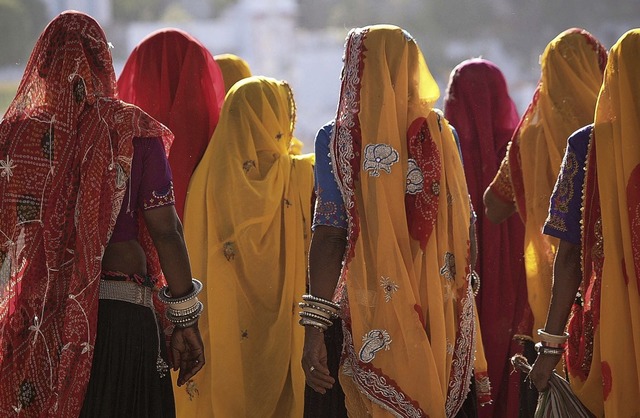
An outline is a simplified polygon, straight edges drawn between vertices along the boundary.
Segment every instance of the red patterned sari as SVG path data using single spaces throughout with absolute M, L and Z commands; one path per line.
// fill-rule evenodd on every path
M 102 29 L 90 16 L 77 12 L 65 12 L 51 21 L 36 43 L 16 95 L 0 125 L 0 369 L 2 380 L 0 387 L 0 416 L 57 417 L 77 417 L 81 409 L 90 372 L 95 340 L 101 260 L 120 209 L 130 170 L 133 152 L 132 137 L 164 136 L 166 149 L 172 138 L 170 132 L 139 109 L 116 99 L 116 86 L 109 47 Z
M 511 356 L 522 351 L 520 344 L 512 339 L 515 334 L 527 334 L 531 326 L 531 314 L 528 307 L 522 243 L 524 239 L 524 225 L 516 216 L 499 225 L 491 223 L 484 213 L 483 192 L 492 181 L 519 120 L 515 105 L 509 96 L 506 82 L 501 72 L 492 62 L 482 59 L 471 59 L 461 63 L 452 71 L 444 104 L 445 115 L 458 132 L 463 157 L 466 163 L 464 167 L 469 192 L 477 217 L 476 225 L 478 249 L 476 268 L 482 283 L 476 299 L 488 367 L 492 404 L 479 409 L 481 417 L 513 417 L 518 415 L 520 379 L 519 373 L 513 373 L 508 360 Z

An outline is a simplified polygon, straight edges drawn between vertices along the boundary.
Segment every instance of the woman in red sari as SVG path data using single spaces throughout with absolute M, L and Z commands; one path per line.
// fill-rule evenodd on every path
M 170 131 L 136 107 L 116 99 L 116 86 L 109 45 L 99 24 L 87 15 L 72 11 L 56 16 L 38 39 L 15 97 L 0 125 L 0 316 L 0 417 L 59 417 L 171 417 L 175 414 L 166 354 L 153 305 L 154 286 L 164 283 L 163 272 L 169 282 L 167 303 L 174 303 L 182 296 L 183 307 L 194 303 L 199 284 L 192 280 L 180 224 L 173 206 L 171 178 L 165 154 L 173 138 Z M 180 368 L 180 384 L 195 374 L 205 362 L 195 314 L 186 316 L 173 333 L 171 342 L 174 368 Z M 169 305 L 167 312 L 179 312 L 177 305 Z
M 452 71 L 444 104 L 445 116 L 457 130 L 463 157 L 468 160 L 464 167 L 470 196 L 478 217 L 476 223 L 479 254 L 475 265 L 482 284 L 476 299 L 488 367 L 492 404 L 479 409 L 479 415 L 487 417 L 514 417 L 518 415 L 520 382 L 518 373 L 512 373 L 509 358 L 514 354 L 523 350 L 513 339 L 513 335 L 526 333 L 531 325 L 527 302 L 526 280 L 524 268 L 522 242 L 524 238 L 524 226 L 519 219 L 512 218 L 499 225 L 489 222 L 484 213 L 483 192 L 492 180 L 506 151 L 506 147 L 518 123 L 519 119 L 515 105 L 509 95 L 507 85 L 502 73 L 492 62 L 482 59 L 471 59 L 461 63 Z
M 169 162 L 172 170 L 177 213 L 182 220 L 184 206 L 190 177 L 201 159 L 218 122 L 220 110 L 225 96 L 225 87 L 223 77 L 219 67 L 211 53 L 197 40 L 186 32 L 176 29 L 162 29 L 147 36 L 133 51 L 129 57 L 118 80 L 118 91 L 121 99 L 138 106 L 169 128 L 175 136 L 169 157 Z

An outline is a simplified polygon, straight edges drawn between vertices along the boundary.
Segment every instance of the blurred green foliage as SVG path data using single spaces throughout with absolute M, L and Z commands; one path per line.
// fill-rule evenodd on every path
M 28 58 L 35 41 L 48 21 L 44 5 L 41 0 L 0 0 L 0 28 L 2 28 L 2 42 L 0 42 L 0 66 L 14 64 L 24 64 Z

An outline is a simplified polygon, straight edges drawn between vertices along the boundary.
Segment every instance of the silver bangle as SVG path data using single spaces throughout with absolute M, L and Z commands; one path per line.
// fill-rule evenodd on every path
M 327 314 L 334 318 L 337 318 L 338 316 L 337 312 L 314 303 L 304 302 L 300 302 L 299 301 L 298 306 L 304 310 L 311 309 L 326 313 Z
M 537 353 L 542 355 L 546 354 L 557 355 L 561 355 L 565 352 L 564 348 L 557 348 L 544 346 L 541 342 L 537 342 L 534 347 Z
M 182 323 L 174 323 L 174 326 L 177 328 L 187 328 L 197 324 L 199 317 L 197 317 L 191 321 Z
M 168 286 L 163 286 L 158 293 L 158 298 L 164 303 L 169 305 L 173 305 L 183 303 L 195 298 L 201 291 L 203 287 L 202 283 L 198 279 L 192 278 L 192 282 L 193 290 L 188 294 L 184 296 L 177 298 L 172 297 L 169 292 Z
M 340 306 L 336 303 L 326 299 L 308 294 L 303 294 L 302 299 L 306 302 L 313 302 L 321 304 L 327 307 L 329 308 L 327 309 L 332 309 L 336 312 L 340 310 Z
M 186 314 L 181 315 L 176 313 L 173 309 L 167 309 L 165 315 L 168 320 L 173 323 L 187 322 L 194 319 L 200 317 L 204 307 L 202 302 L 198 302 L 195 309 L 190 312 Z
M 328 326 L 324 324 L 308 318 L 301 318 L 299 322 L 300 325 L 307 326 L 312 326 L 322 332 L 326 331 L 328 328 Z
M 303 318 L 307 318 L 324 324 L 328 327 L 327 328 L 333 324 L 334 323 L 330 320 L 322 316 L 309 312 L 301 311 L 303 312 L 299 312 L 300 317 Z
M 202 311 L 203 307 L 203 303 L 199 301 L 195 301 L 197 302 L 191 307 L 186 309 L 179 310 L 177 309 L 173 309 L 170 305 L 167 309 L 167 312 L 170 312 L 172 316 L 177 317 L 189 316 L 190 315 L 197 311 Z

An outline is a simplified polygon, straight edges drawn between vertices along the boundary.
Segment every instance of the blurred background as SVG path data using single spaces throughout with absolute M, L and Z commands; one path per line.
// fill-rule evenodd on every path
M 504 72 L 520 113 L 528 105 L 540 74 L 539 57 L 547 43 L 563 30 L 572 27 L 581 27 L 592 33 L 608 48 L 627 30 L 640 25 L 640 2 L 636 0 L 268 0 L 0 0 L 0 110 L 3 114 L 14 95 L 35 40 L 50 19 L 63 10 L 74 9 L 89 13 L 101 24 L 114 47 L 113 53 L 117 76 L 132 49 L 151 31 L 165 27 L 177 27 L 190 33 L 201 41 L 213 54 L 234 53 L 248 61 L 254 75 L 264 75 L 287 80 L 293 88 L 298 110 L 296 135 L 305 143 L 304 152 L 313 151 L 313 139 L 318 128 L 335 115 L 344 40 L 349 28 L 378 23 L 391 23 L 407 29 L 417 39 L 443 96 L 451 69 L 464 59 L 481 56 L 496 63 Z

